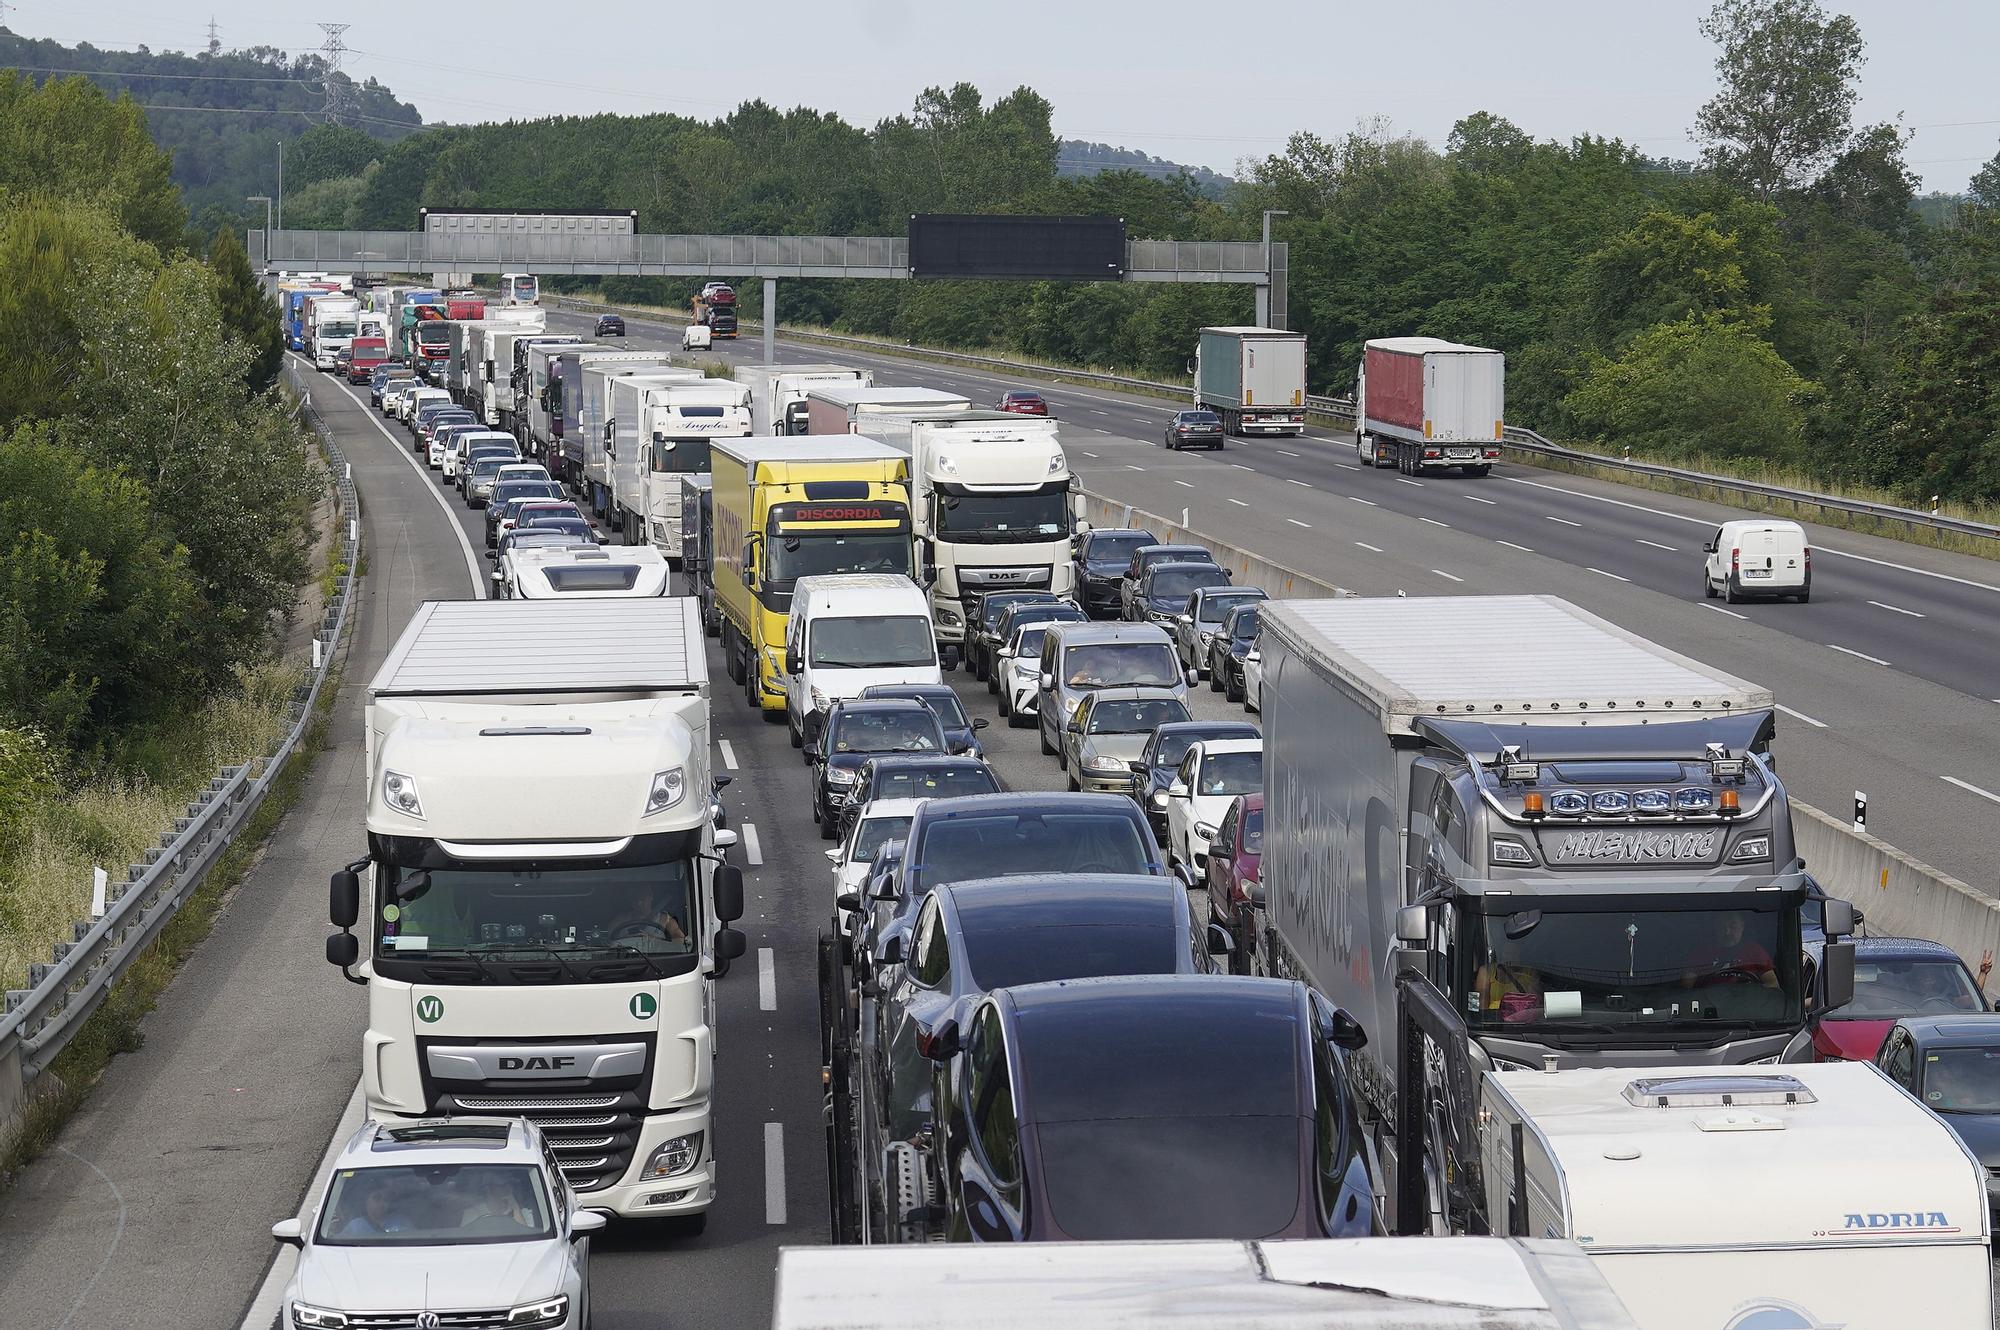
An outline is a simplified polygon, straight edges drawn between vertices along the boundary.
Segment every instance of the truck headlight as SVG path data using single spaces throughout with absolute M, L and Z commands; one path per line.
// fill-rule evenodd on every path
M 1059 474 L 1066 470 L 1066 458 L 1061 448 L 1057 448 L 1052 451 L 1048 464 L 1048 475 L 1054 475 Z
M 650 1180 L 675 1176 L 689 1171 L 699 1162 L 705 1133 L 697 1131 L 666 1141 L 653 1152 L 641 1174 L 642 1179 Z
M 1088 771 L 1126 775 L 1131 771 L 1128 764 L 1114 757 L 1100 755 L 1089 758 L 1085 765 Z
M 650 816 L 669 809 L 681 802 L 686 792 L 686 780 L 684 768 L 677 767 L 656 773 L 653 778 L 643 816 Z
M 528 1330 L 535 1327 L 549 1327 L 560 1326 L 569 1316 L 569 1298 L 565 1293 L 543 1301 L 513 1307 L 508 1313 L 506 1325 L 517 1330 Z
M 321 1308 L 295 1301 L 290 1305 L 293 1326 L 315 1330 L 344 1330 L 348 1323 L 346 1313 Z
M 1743 838 L 1732 851 L 1729 857 L 1729 863 L 1737 863 L 1767 860 L 1771 855 L 1771 838 L 1767 835 L 1757 835 Z
M 382 781 L 382 796 L 384 801 L 392 810 L 420 820 L 425 819 L 416 782 L 411 777 L 392 770 L 385 770 Z

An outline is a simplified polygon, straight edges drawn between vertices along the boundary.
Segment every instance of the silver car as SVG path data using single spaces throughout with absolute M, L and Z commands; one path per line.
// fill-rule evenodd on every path
M 1103 688 L 1089 695 L 1065 727 L 1064 744 L 1070 791 L 1132 795 L 1148 740 L 1159 725 L 1192 719 L 1183 696 L 1171 688 Z
M 457 1117 L 363 1124 L 335 1158 L 325 1194 L 302 1216 L 274 1224 L 273 1237 L 300 1250 L 297 1268 L 285 1293 L 286 1326 L 311 1328 L 362 1325 L 489 1325 L 531 1330 L 571 1330 L 589 1323 L 588 1237 L 608 1222 L 601 1212 L 580 1209 L 538 1128 L 521 1118 Z
M 1260 588 L 1219 585 L 1200 588 L 1190 596 L 1185 611 L 1177 616 L 1172 631 L 1177 653 L 1185 666 L 1201 677 L 1207 677 L 1211 648 L 1215 635 L 1221 630 L 1230 610 L 1243 603 L 1268 599 L 1267 593 Z
M 1068 763 L 1063 741 L 1065 729 L 1087 696 L 1103 688 L 1161 688 L 1184 700 L 1192 676 L 1183 671 L 1166 631 L 1154 625 L 1075 622 L 1053 625 L 1043 640 L 1037 680 L 1036 717 L 1043 755 L 1057 755 L 1065 769 Z

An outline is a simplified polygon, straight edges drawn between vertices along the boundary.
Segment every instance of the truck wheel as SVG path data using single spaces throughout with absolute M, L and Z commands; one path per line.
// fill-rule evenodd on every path
M 668 1233 L 673 1237 L 687 1239 L 701 1236 L 705 1230 L 707 1221 L 707 1211 L 694 1214 L 669 1217 L 662 1221 Z
M 1489 475 L 1492 469 L 1490 464 L 1483 464 L 1465 468 L 1466 474 L 1474 478 L 1483 478 Z
M 803 737 L 797 725 L 793 722 L 789 705 L 784 712 L 790 745 L 795 749 L 803 749 Z

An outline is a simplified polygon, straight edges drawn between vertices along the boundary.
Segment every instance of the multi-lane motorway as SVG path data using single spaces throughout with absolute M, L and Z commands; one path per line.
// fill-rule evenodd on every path
M 1157 443 L 1163 403 L 1040 384 L 1055 403 L 1073 459 L 1093 491 L 1161 513 L 1329 581 L 1371 594 L 1544 590 L 1565 596 L 1645 634 L 1776 688 L 1793 721 L 1780 741 L 1788 778 L 1808 800 L 1839 809 L 1855 787 L 1872 794 L 1875 827 L 1907 849 L 1988 889 L 1994 878 L 1988 826 L 2000 780 L 1991 709 L 2000 692 L 1993 642 L 2000 582 L 1983 563 L 1833 531 L 1814 532 L 1819 576 L 1812 605 L 1717 607 L 1698 598 L 1695 549 L 1721 509 L 1507 466 L 1483 482 L 1353 471 L 1350 452 L 1328 437 L 1233 445 L 1220 456 L 1167 454 Z M 360 689 L 418 602 L 479 594 L 486 568 L 472 515 L 411 457 L 403 430 L 380 424 L 363 396 L 308 370 L 299 374 L 352 460 L 363 499 L 367 574 L 329 749 L 265 855 L 145 1027 L 145 1046 L 120 1059 L 57 1145 L 0 1200 L 0 1300 L 9 1321 L 47 1326 L 272 1324 L 270 1223 L 296 1210 L 327 1147 L 353 1121 L 363 997 L 320 960 L 327 873 L 361 848 Z M 720 986 L 722 1030 L 717 1102 L 720 1199 L 704 1236 L 684 1242 L 621 1225 L 594 1243 L 594 1298 L 600 1327 L 767 1325 L 775 1247 L 825 1239 L 812 943 L 831 905 L 823 848 L 806 817 L 806 770 L 777 729 L 753 719 L 731 689 L 717 689 L 717 767 L 737 776 L 727 795 L 749 884 L 750 954 Z M 866 361 L 882 381 L 954 387 L 983 402 L 1017 381 L 901 360 L 783 346 L 783 359 Z M 1014 788 L 1054 787 L 1059 774 L 1026 731 L 986 730 L 995 770 Z M 956 674 L 973 714 L 994 715 L 984 691 Z M 661 331 L 634 322 L 634 343 L 659 344 Z M 1235 714 L 1198 689 L 1198 712 Z M 557 314 L 552 326 L 588 330 L 588 319 Z M 722 354 L 754 357 L 749 341 Z

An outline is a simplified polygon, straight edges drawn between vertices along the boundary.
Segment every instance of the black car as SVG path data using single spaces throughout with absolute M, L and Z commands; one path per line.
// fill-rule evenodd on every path
M 1164 437 L 1165 447 L 1177 451 L 1190 446 L 1200 446 L 1215 450 L 1223 449 L 1225 442 L 1224 422 L 1217 413 L 1203 409 L 1177 411 L 1167 425 Z
M 857 782 L 861 765 L 870 756 L 887 753 L 947 753 L 946 742 L 934 712 L 921 702 L 905 700 L 844 700 L 833 703 L 815 742 L 805 752 L 812 771 L 813 815 L 822 839 L 835 839 L 840 803 Z
M 1004 611 L 1012 605 L 1030 603 L 1054 604 L 1062 603 L 1061 598 L 1048 591 L 1012 589 L 983 592 L 974 600 L 967 624 L 966 665 L 976 679 L 983 681 L 989 678 L 993 654 L 998 648 L 997 626 Z
M 1201 588 L 1230 585 L 1230 573 L 1213 563 L 1183 562 L 1162 562 L 1153 564 L 1147 569 L 1134 594 L 1131 618 L 1135 622 L 1156 624 L 1172 634 L 1179 616 L 1186 611 L 1191 597 Z
M 984 996 L 963 1020 L 943 1017 L 922 1046 L 934 1064 L 933 1176 L 941 1180 L 944 1238 L 962 1242 L 1367 1237 L 1375 1224 L 1372 1189 L 1344 1056 L 1364 1042 L 1359 1025 L 1296 981 L 1216 975 L 1087 978 L 1006 988 Z
M 1146 570 L 1154 564 L 1166 562 L 1216 562 L 1213 553 L 1202 546 L 1182 543 L 1164 543 L 1142 546 L 1134 549 L 1120 583 L 1120 618 L 1145 622 L 1145 615 L 1134 611 L 1135 594 Z
M 1222 691 L 1229 702 L 1241 702 L 1245 697 L 1244 660 L 1255 647 L 1261 605 L 1254 601 L 1228 608 L 1221 630 L 1214 635 L 1209 646 L 1208 670 L 1211 691 Z
M 1989 1209 L 2000 1218 L 2000 1013 L 1904 1018 L 1892 1027 L 1875 1059 L 1877 1066 L 1939 1116 L 1986 1170 Z
M 959 797 L 1002 792 L 998 778 L 983 760 L 971 757 L 914 753 L 895 753 L 872 756 L 861 764 L 855 785 L 836 803 L 838 836 L 843 839 L 850 833 L 862 807 L 877 799 L 922 799 Z
M 865 687 L 860 695 L 864 699 L 905 699 L 918 701 L 930 707 L 943 729 L 949 753 L 983 759 L 986 754 L 975 732 L 987 728 L 986 718 L 969 718 L 954 689 L 945 684 L 878 684 Z
M 1165 791 L 1172 782 L 1188 748 L 1194 743 L 1214 740 L 1262 737 L 1259 728 L 1252 722 L 1192 720 L 1165 724 L 1155 729 L 1140 760 L 1141 766 L 1135 785 L 1135 797 L 1142 807 L 1156 837 L 1164 842 L 1167 832 Z
M 495 487 L 485 509 L 485 540 L 488 548 L 496 548 L 503 518 L 513 517 L 512 508 L 520 502 L 547 499 L 560 500 L 566 497 L 559 484 L 552 481 L 531 480 L 507 481 Z
M 599 336 L 613 335 L 622 337 L 626 335 L 626 323 L 621 315 L 608 313 L 599 315 L 595 324 L 594 335 Z
M 1121 528 L 1092 530 L 1079 536 L 1073 544 L 1074 579 L 1077 596 L 1086 611 L 1094 617 L 1119 617 L 1122 613 L 1121 584 L 1134 553 L 1140 548 L 1159 543 L 1154 535 L 1142 529 Z

